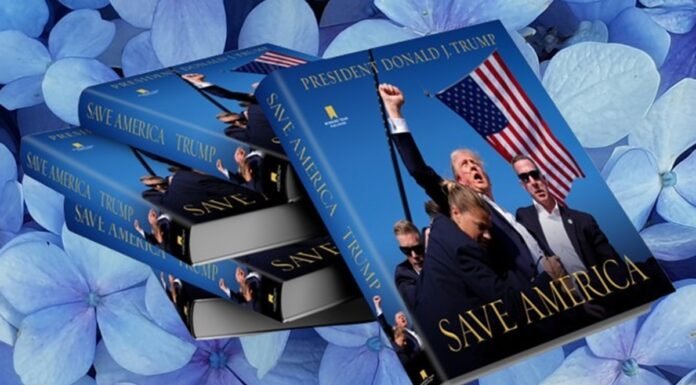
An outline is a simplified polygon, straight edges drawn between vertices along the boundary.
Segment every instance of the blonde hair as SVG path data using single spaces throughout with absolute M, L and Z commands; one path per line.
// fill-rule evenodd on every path
M 411 222 L 407 220 L 402 220 L 397 221 L 394 225 L 393 230 L 395 235 L 400 235 L 414 233 L 419 235 L 420 233 L 416 226 Z
M 449 206 L 452 207 L 456 207 L 459 211 L 464 212 L 470 211 L 476 208 L 483 210 L 488 213 L 490 212 L 488 205 L 483 197 L 469 187 L 460 184 L 452 180 L 442 180 L 441 185 L 447 193 Z
M 457 148 L 450 153 L 450 163 L 453 175 L 456 177 L 457 173 L 457 168 L 455 164 L 455 159 L 458 154 L 466 153 L 471 155 L 479 164 L 483 168 L 484 164 L 478 153 L 472 150 L 465 148 Z

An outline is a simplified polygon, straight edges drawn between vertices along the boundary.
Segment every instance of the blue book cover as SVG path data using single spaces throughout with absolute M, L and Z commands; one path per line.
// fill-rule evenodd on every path
M 77 128 L 26 136 L 22 140 L 22 159 L 26 173 L 69 198 L 87 202 L 132 224 L 133 229 L 151 243 L 189 264 L 207 263 L 290 244 L 325 233 L 306 198 L 289 203 L 271 198 L 241 184 L 223 180 L 160 157 L 112 141 L 83 128 Z
M 219 297 L 229 300 L 229 305 L 217 302 L 219 307 L 238 306 L 278 321 L 274 329 L 285 329 L 294 327 L 289 321 L 300 317 L 292 317 L 291 309 L 283 309 L 284 295 L 302 297 L 310 310 L 300 315 L 306 316 L 356 298 L 360 293 L 346 269 L 345 264 L 332 240 L 327 236 L 230 260 L 196 266 L 186 264 L 144 240 L 128 222 L 97 207 L 66 199 L 64 205 L 67 229 L 147 264 L 155 270 L 163 286 L 181 318 L 194 336 L 212 337 L 208 331 L 194 328 L 192 310 L 195 301 Z M 286 282 L 305 277 L 322 270 L 334 270 L 342 279 L 336 281 L 337 294 L 334 300 L 312 301 L 311 287 L 299 293 L 284 289 Z M 255 330 L 248 325 L 241 325 L 236 331 L 233 324 L 226 329 L 229 335 L 263 331 L 268 329 Z M 260 321 L 268 328 L 268 321 Z
M 266 194 L 277 194 L 291 198 L 301 195 L 291 182 L 285 182 L 283 173 L 290 173 L 285 156 L 254 95 L 256 85 L 269 73 L 277 69 L 303 64 L 314 59 L 310 56 L 268 44 L 226 53 L 216 56 L 136 76 L 94 86 L 85 90 L 80 97 L 79 112 L 81 126 L 119 142 L 153 153 L 221 178 L 241 180 L 250 187 Z
M 344 256 L 366 299 L 373 302 L 375 312 L 413 383 L 461 383 L 525 354 L 548 348 L 640 311 L 673 288 L 502 25 L 492 22 L 273 72 L 260 84 L 256 95 L 321 216 Z

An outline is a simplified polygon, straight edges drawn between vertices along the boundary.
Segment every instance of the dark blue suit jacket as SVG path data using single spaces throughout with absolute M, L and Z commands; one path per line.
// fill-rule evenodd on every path
M 491 233 L 492 241 L 488 250 L 492 266 L 499 272 L 511 271 L 528 281 L 534 280 L 537 275 L 536 266 L 536 260 L 532 256 L 522 237 L 496 210 L 491 207 L 492 228 Z M 426 164 L 410 133 L 402 133 L 391 136 L 405 166 L 412 177 L 439 206 L 443 211 L 443 215 L 449 215 L 449 205 L 446 192 L 441 187 L 442 177 Z M 549 255 L 549 250 L 543 250 Z
M 416 285 L 419 278 L 419 274 L 412 267 L 408 260 L 405 260 L 397 265 L 395 269 L 395 283 L 398 291 L 409 309 L 412 309 L 415 303 L 416 297 Z

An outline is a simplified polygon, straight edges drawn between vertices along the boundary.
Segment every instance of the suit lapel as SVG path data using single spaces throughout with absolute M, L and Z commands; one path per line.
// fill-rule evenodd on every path
M 578 233 L 579 229 L 576 223 L 571 219 L 569 214 L 564 207 L 559 207 L 560 212 L 563 223 L 564 228 L 578 256 L 584 261 L 583 253 L 578 239 L 579 235 Z

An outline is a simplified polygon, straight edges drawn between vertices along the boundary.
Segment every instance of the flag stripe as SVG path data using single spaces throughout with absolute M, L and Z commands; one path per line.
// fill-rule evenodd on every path
M 280 54 L 275 52 L 269 51 L 260 56 L 262 57 L 268 57 L 266 58 L 282 61 L 296 65 L 305 64 L 306 62 L 305 60 L 297 58 L 290 56 Z
M 481 66 L 471 75 L 496 105 L 501 110 L 508 120 L 509 124 L 513 128 L 504 130 L 511 136 L 515 137 L 514 141 L 510 138 L 516 152 L 512 155 L 523 154 L 534 154 L 538 155 L 535 160 L 540 168 L 548 163 L 549 167 L 544 170 L 546 175 L 552 176 L 558 174 L 558 178 L 564 179 L 567 184 L 572 180 L 572 176 L 559 167 L 546 153 L 535 144 L 529 143 L 529 139 L 528 130 L 525 130 L 524 125 L 518 120 L 518 116 L 514 112 L 513 107 L 508 103 L 509 97 L 500 93 L 500 89 L 496 87 L 491 80 L 492 76 L 485 73 Z
M 558 160 L 557 153 L 553 150 L 553 146 L 549 146 L 540 139 L 538 134 L 541 130 L 540 125 L 536 124 L 528 118 L 519 102 L 518 95 L 512 94 L 504 81 L 497 76 L 499 72 L 491 71 L 493 69 L 484 65 L 479 68 L 485 75 L 485 78 L 492 83 L 487 83 L 497 98 L 507 105 L 505 109 L 511 116 L 512 124 L 516 124 L 516 129 L 520 135 L 524 136 L 525 140 L 533 149 L 526 148 L 528 152 L 541 152 L 544 156 L 544 161 L 552 164 L 555 171 L 561 174 L 569 180 L 573 179 L 574 170 L 563 162 Z M 510 99 L 515 105 L 513 106 L 508 103 Z
M 494 52 L 492 56 L 494 65 L 502 70 L 501 74 L 504 74 L 507 81 L 512 85 L 516 92 L 516 96 L 522 100 L 532 113 L 533 116 L 537 122 L 542 128 L 546 138 L 552 141 L 552 149 L 556 149 L 553 145 L 557 145 L 560 152 L 557 156 L 560 156 L 571 164 L 567 165 L 576 171 L 574 172 L 579 176 L 584 177 L 584 174 L 573 157 L 557 139 L 552 134 L 547 124 L 536 107 L 529 98 L 523 91 L 518 81 L 512 74 L 509 69 L 504 63 L 498 52 Z

